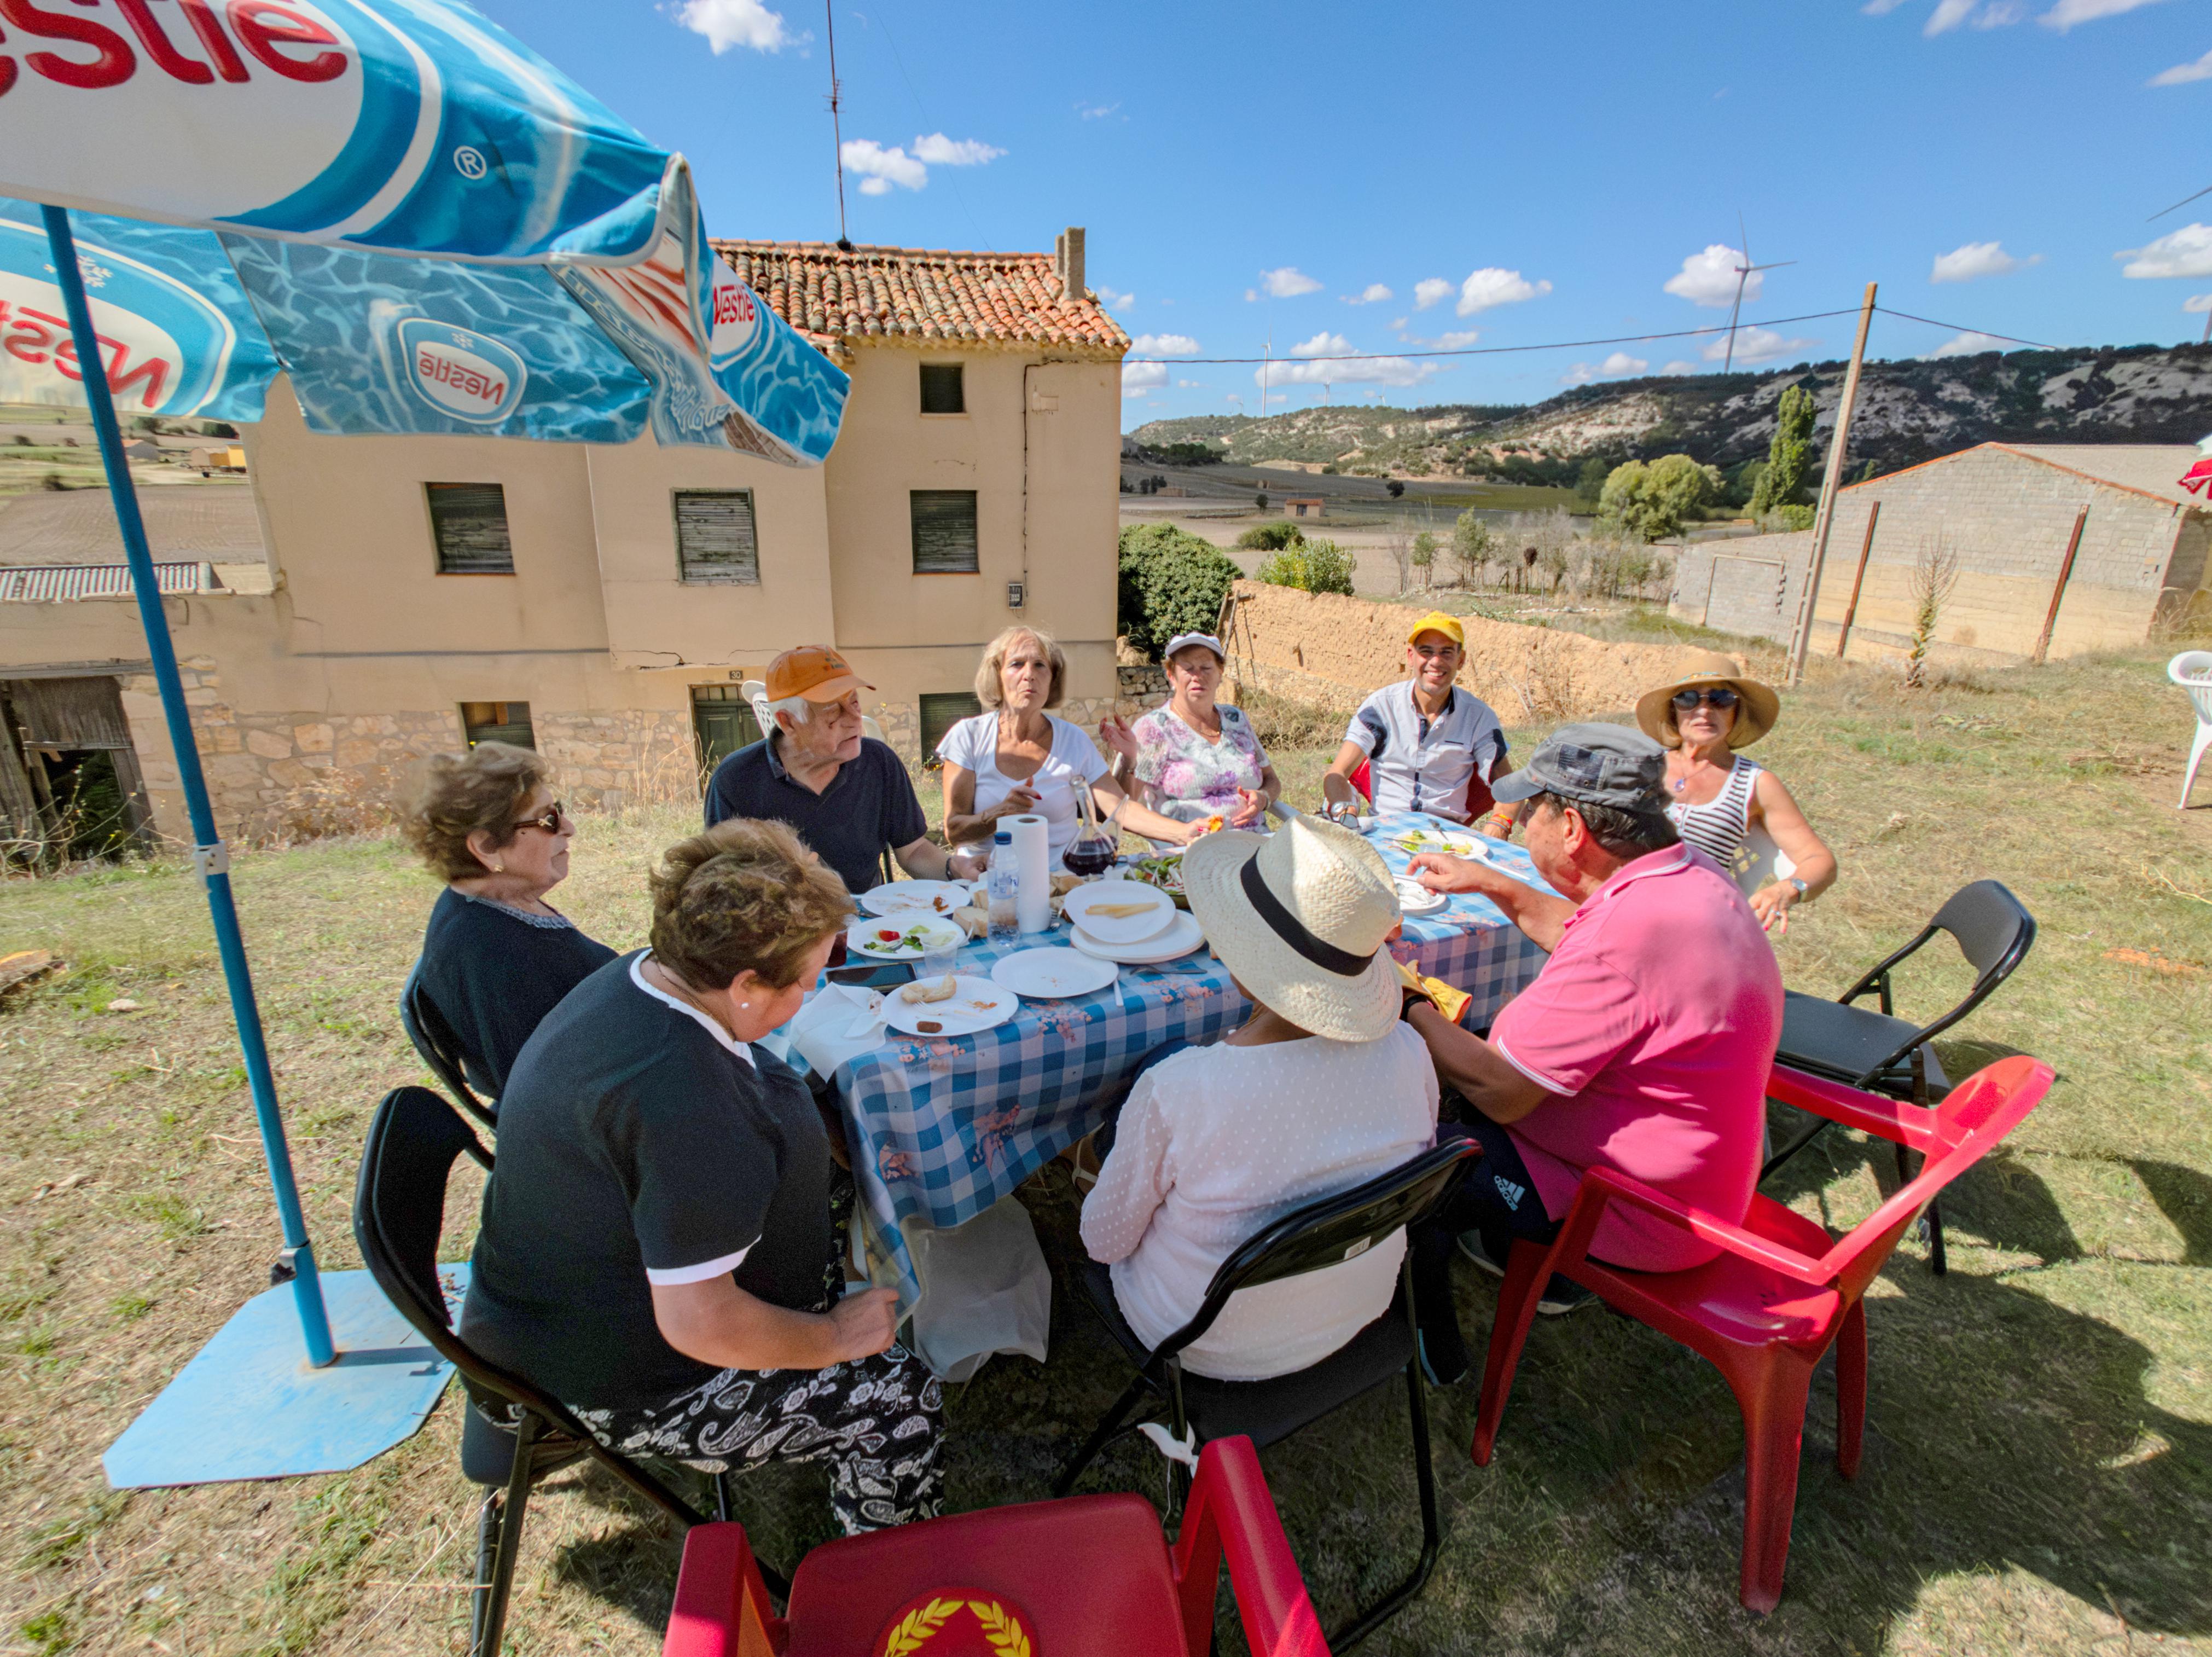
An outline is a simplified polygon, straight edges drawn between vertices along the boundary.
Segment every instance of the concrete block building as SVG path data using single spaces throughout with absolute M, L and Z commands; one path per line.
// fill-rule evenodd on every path
M 1084 284 L 1084 232 L 1071 229 L 1051 254 L 941 252 L 752 241 L 716 245 L 765 302 L 853 375 L 839 442 L 823 467 L 801 471 L 730 453 L 447 436 L 325 436 L 311 432 L 281 381 L 260 423 L 240 430 L 247 480 L 142 490 L 217 813 L 227 834 L 306 833 L 371 809 L 418 755 L 489 736 L 533 743 L 559 766 L 566 799 L 584 805 L 696 796 L 702 770 L 758 731 L 736 687 L 791 644 L 834 643 L 878 689 L 870 710 L 910 759 L 975 704 L 970 687 L 982 644 L 1015 619 L 1057 634 L 1070 656 L 1069 716 L 1093 721 L 1113 700 L 1121 361 L 1129 340 Z M 22 712 L 69 698 L 106 710 L 104 741 L 127 743 L 151 831 L 182 835 L 175 777 L 104 491 L 0 501 L 0 693 L 12 742 L 0 762 L 0 813 L 17 834 L 40 811 L 43 768 L 69 764 L 68 732 L 27 726 Z
M 2010 662 L 2035 655 L 2048 623 L 2051 657 L 2141 644 L 2212 598 L 2206 587 L 2212 512 L 2177 483 L 2197 455 L 2191 447 L 2160 445 L 2021 445 L 1990 442 L 1838 491 L 1814 618 L 1812 652 L 1879 661 L 1910 645 L 1915 565 L 1939 548 L 1957 561 L 1958 583 L 1942 609 L 1935 637 L 1941 655 L 1964 661 Z M 1814 538 L 1807 533 L 1689 544 L 1678 556 L 1669 612 L 1723 631 L 1786 641 L 1795 624 Z

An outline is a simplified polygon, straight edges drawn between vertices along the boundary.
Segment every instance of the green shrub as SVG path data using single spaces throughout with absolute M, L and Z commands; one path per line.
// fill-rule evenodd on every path
M 1237 545 L 1249 550 L 1277 551 L 1304 539 L 1303 533 L 1297 525 L 1286 520 L 1255 526 L 1246 530 L 1238 537 Z
M 1329 540 L 1308 541 L 1302 539 L 1271 554 L 1257 573 L 1261 582 L 1313 593 L 1332 593 L 1352 595 L 1352 554 Z
M 1186 631 L 1211 633 L 1218 623 L 1221 607 L 1231 585 L 1242 574 L 1237 566 L 1206 540 L 1170 525 L 1129 526 L 1120 533 L 1117 591 L 1118 625 L 1133 648 L 1156 657 L 1167 640 Z
M 1768 533 L 1784 533 L 1806 531 L 1812 528 L 1816 516 L 1816 507 L 1798 503 L 1782 503 L 1773 507 L 1759 519 L 1759 527 Z
M 1608 477 L 1601 496 L 1601 519 L 1646 542 L 1678 533 L 1686 521 L 1697 517 L 1723 485 L 1717 469 L 1698 464 L 1688 454 L 1667 455 L 1648 464 L 1634 460 L 1615 468 Z

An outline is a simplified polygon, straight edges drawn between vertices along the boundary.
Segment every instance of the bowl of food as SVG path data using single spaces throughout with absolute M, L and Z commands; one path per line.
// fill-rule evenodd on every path
M 1168 892 L 1178 907 L 1187 910 L 1188 906 L 1184 886 L 1182 851 L 1177 850 L 1169 853 L 1137 858 L 1128 869 L 1127 877 Z

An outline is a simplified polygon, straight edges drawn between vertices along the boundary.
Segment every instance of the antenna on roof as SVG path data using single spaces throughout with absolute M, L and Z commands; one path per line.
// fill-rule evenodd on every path
M 1737 265 L 1738 284 L 1732 308 L 1723 373 L 1732 371 L 1733 351 L 1736 338 L 1738 318 L 1747 278 L 1750 274 L 1791 265 L 1796 261 L 1782 261 L 1762 265 L 1752 264 L 1747 230 L 1741 213 L 1739 213 L 1740 236 L 1743 244 L 1742 262 Z
M 840 235 L 837 245 L 842 251 L 853 251 L 847 225 L 845 196 L 842 180 L 840 106 L 841 86 L 836 73 L 835 56 L 833 0 L 825 0 L 825 23 L 831 79 L 828 104 L 832 118 L 837 194 L 840 216 Z

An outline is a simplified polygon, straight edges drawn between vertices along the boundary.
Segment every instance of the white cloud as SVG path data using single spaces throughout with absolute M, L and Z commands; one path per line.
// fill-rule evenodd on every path
M 1394 331 L 1401 331 L 1407 326 L 1409 318 L 1401 317 L 1393 320 L 1389 326 Z
M 1686 375 L 1698 373 L 1699 369 L 1698 364 L 1684 360 L 1678 359 L 1668 362 L 1662 371 L 1668 375 Z
M 2200 58 L 2167 69 L 2152 78 L 2148 84 L 2154 86 L 2169 86 L 2184 84 L 2212 78 L 2212 52 L 2208 52 Z
M 1324 284 L 1304 274 L 1292 265 L 1261 271 L 1261 287 L 1268 296 L 1278 298 L 1293 297 L 1319 290 Z
M 1894 9 L 1902 3 L 1904 0 L 1869 0 L 1862 8 L 1863 14 L 1869 15 L 1882 15 Z
M 1437 372 L 1433 366 L 1398 356 L 1383 356 L 1350 361 L 1319 361 L 1281 360 L 1255 371 L 1254 382 L 1271 389 L 1297 384 L 1377 384 L 1401 387 L 1415 385 Z
M 1200 349 L 1199 342 L 1188 336 L 1171 333 L 1145 333 L 1137 337 L 1132 343 L 1131 351 L 1140 356 L 1183 356 L 1194 355 Z
M 1257 289 L 1254 288 L 1248 288 L 1245 291 L 1243 296 L 1246 302 L 1255 302 L 1260 296 Z
M 738 46 L 764 52 L 779 52 L 785 45 L 801 44 L 805 37 L 795 37 L 787 29 L 781 14 L 768 9 L 761 0 L 680 0 L 673 13 L 680 26 L 705 38 L 717 57 Z
M 1417 283 L 1414 290 L 1416 309 L 1426 309 L 1451 295 L 1455 289 L 1455 284 L 1443 278 L 1427 278 Z
M 839 151 L 844 168 L 863 174 L 862 193 L 872 195 L 887 194 L 894 184 L 917 192 L 927 185 L 927 171 L 922 162 L 897 146 L 885 148 L 872 139 L 845 140 Z
M 1613 351 L 1599 365 L 1599 375 L 1607 377 L 1617 377 L 1644 374 L 1648 369 L 1648 361 L 1631 356 L 1626 352 Z
M 1701 252 L 1684 259 L 1680 271 L 1663 283 L 1663 290 L 1705 308 L 1724 308 L 1734 303 L 1737 294 L 1738 269 L 1747 261 L 1740 251 L 1723 244 L 1711 244 Z M 1742 294 L 1745 300 L 1757 300 L 1763 287 L 1763 273 L 1753 271 L 1745 281 Z
M 1356 305 L 1385 302 L 1395 298 L 1393 291 L 1385 284 L 1379 283 L 1370 283 L 1358 295 L 1340 295 L 1341 302 Z
M 1134 362 L 1123 365 L 1121 379 L 1121 392 L 1125 398 L 1141 394 L 1148 390 L 1167 387 L 1170 377 L 1167 364 L 1156 362 Z
M 2130 259 L 2122 273 L 2124 277 L 2143 279 L 2212 276 L 2212 226 L 2193 222 L 2142 247 L 2117 253 L 2112 257 Z
M 1577 362 L 1571 365 L 1567 371 L 1561 375 L 1560 383 L 1571 387 L 1589 383 L 1596 377 L 1595 370 L 1585 362 Z
M 1940 0 L 1923 27 L 1923 35 L 1932 37 L 1953 30 L 1965 23 L 1973 10 L 1978 0 Z
M 1121 107 L 1120 101 L 1106 105 L 1085 105 L 1079 103 L 1075 107 L 1081 119 L 1087 121 L 1105 118 L 1116 113 Z
M 975 139 L 951 140 L 941 132 L 915 137 L 913 149 L 915 157 L 924 163 L 960 167 L 984 165 L 1008 152 Z
M 1456 314 L 1464 317 L 1501 305 L 1521 302 L 1548 294 L 1553 289 L 1548 279 L 1529 283 L 1519 271 L 1485 266 L 1470 273 L 1461 285 Z
M 1136 302 L 1136 295 L 1132 292 L 1127 293 L 1118 292 L 1103 285 L 1093 289 L 1105 306 L 1112 309 L 1122 309 L 1133 306 Z
M 1787 338 L 1769 329 L 1746 326 L 1736 332 L 1733 356 L 1735 362 L 1744 364 L 1753 363 L 1812 349 L 1821 343 L 1816 338 L 1794 337 Z M 1729 356 L 1728 333 L 1717 334 L 1701 352 L 1707 362 L 1725 362 Z
M 1177 380 L 1175 383 L 1178 388 L 1191 389 L 1206 389 L 1205 382 L 1191 380 Z
M 1478 330 L 1447 331 L 1432 342 L 1437 349 L 1449 350 L 1464 350 L 1474 344 L 1481 336 Z
M 1969 331 L 1961 332 L 1926 355 L 1922 360 L 1929 361 L 1976 355 L 2003 349 L 2004 342 L 1993 336 L 1983 332 Z
M 1351 354 L 1353 348 L 1344 336 L 1329 332 L 1325 330 L 1309 339 L 1291 347 L 1290 355 L 1298 357 L 1310 357 L 1323 356 L 1346 356 Z
M 2008 274 L 2041 262 L 2042 255 L 2039 253 L 2021 259 L 2005 253 L 1998 241 L 1968 244 L 1935 257 L 1929 281 L 1933 283 L 1965 282 L 1980 277 Z
M 2155 2 L 2152 0 L 2057 0 L 2057 3 L 2038 20 L 2045 25 L 2064 32 L 2081 23 L 2124 14 Z
M 2182 308 L 2186 314 L 2201 314 L 2212 310 L 2212 294 L 2191 295 L 2185 301 Z

